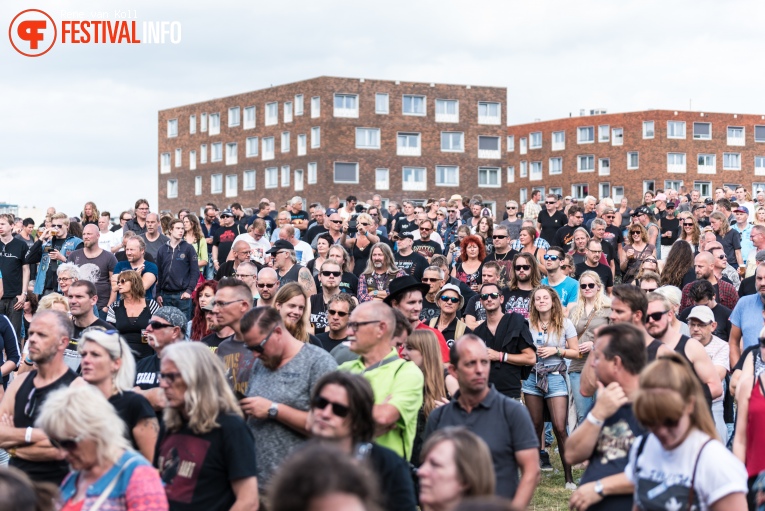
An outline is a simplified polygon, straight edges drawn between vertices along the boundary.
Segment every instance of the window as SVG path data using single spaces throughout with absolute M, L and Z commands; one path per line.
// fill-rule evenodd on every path
M 356 148 L 365 149 L 380 149 L 380 128 L 356 128 Z
M 307 177 L 308 184 L 316 184 L 317 180 L 317 163 L 315 162 L 311 162 L 307 164 L 308 175 L 308 179 Z
M 211 174 L 211 194 L 218 194 L 222 193 L 223 185 L 223 174 Z
M 655 129 L 654 121 L 643 121 L 643 139 L 654 139 Z
M 542 132 L 534 132 L 529 135 L 529 145 L 530 149 L 540 149 L 542 146 Z
M 225 197 L 233 197 L 237 196 L 238 180 L 238 175 L 226 175 L 226 184 Z
M 240 126 L 240 107 L 232 107 L 228 109 L 228 126 L 231 127 Z
M 500 149 L 500 137 L 482 136 L 478 136 L 478 158 L 501 158 Z
M 290 166 L 286 165 L 288 166 L 282 166 L 281 169 L 281 182 L 280 186 L 283 187 L 289 187 L 290 185 Z
M 222 150 L 222 143 L 219 142 L 211 144 L 211 162 L 217 162 L 222 161 L 223 157 Z
M 735 146 L 745 146 L 745 127 L 727 127 L 727 144 Z
M 295 116 L 302 116 L 304 113 L 304 96 L 301 94 L 299 94 L 294 96 L 294 104 Z
M 753 194 L 757 195 L 756 194 L 762 191 L 765 191 L 765 183 L 761 182 L 753 182 L 752 185 Z
M 246 140 L 246 157 L 257 157 L 259 150 L 259 141 L 258 137 L 248 137 Z
M 723 153 L 723 170 L 741 170 L 741 153 Z
M 600 158 L 599 161 L 599 175 L 601 176 L 610 175 L 610 159 L 608 158 Z
M 543 167 L 541 161 L 531 161 L 529 181 L 541 181 L 543 178 Z
M 584 199 L 585 197 L 589 195 L 589 188 L 588 184 L 574 184 L 571 188 L 571 196 L 580 200 Z
M 202 193 L 203 180 L 202 176 L 196 176 L 195 179 L 195 195 L 200 196 Z
M 459 166 L 436 166 L 436 186 L 450 186 L 454 187 L 459 186 Z
M 507 152 L 514 152 L 515 147 L 515 137 L 513 136 L 507 136 L 507 142 L 506 140 L 507 146 Z
M 500 168 L 490 167 L 479 167 L 478 172 L 478 187 L 500 187 Z M 541 162 L 532 162 L 532 168 L 534 163 L 538 163 L 541 170 Z
M 385 168 L 377 168 L 375 171 L 375 189 L 380 190 L 389 190 L 389 169 Z
M 520 140 L 520 154 L 527 154 L 528 146 L 526 137 L 521 137 Z
M 311 98 L 311 118 L 316 118 L 320 117 L 320 97 L 316 96 Z
M 307 152 L 307 135 L 305 134 L 299 134 L 297 138 L 298 144 L 297 152 L 298 156 L 302 156 L 306 154 Z
M 497 125 L 501 124 L 501 107 L 499 102 L 478 102 L 478 123 L 488 125 Z
M 358 163 L 336 162 L 334 164 L 334 183 L 349 183 L 354 184 L 358 183 L 358 173 L 359 167 Z
M 167 120 L 167 136 L 168 138 L 177 137 L 178 133 L 178 121 L 177 119 Z
M 302 191 L 304 188 L 304 171 L 301 169 L 296 169 L 294 172 L 294 187 L 295 191 Z
M 312 127 L 311 130 L 311 148 L 319 148 L 320 146 L 321 140 L 321 136 L 320 127 Z
M 441 150 L 445 152 L 464 152 L 464 133 L 458 132 L 441 132 Z
M 579 144 L 588 143 L 594 143 L 594 127 L 590 126 L 588 127 L 579 127 L 577 130 L 577 141 Z
M 182 149 L 178 148 L 174 150 L 175 158 L 174 156 L 175 164 L 176 169 L 182 165 Z
M 407 191 L 423 191 L 427 189 L 426 176 L 426 169 L 417 167 L 403 167 L 402 174 L 402 190 Z
M 350 94 L 334 94 L 334 117 L 351 118 L 358 118 L 358 96 Z
M 565 131 L 557 131 L 552 133 L 552 150 L 565 150 Z
M 280 146 L 282 154 L 283 153 L 288 153 L 290 150 L 290 132 L 282 132 L 281 137 L 281 142 Z
M 610 126 L 608 125 L 602 125 L 598 127 L 598 141 L 601 142 L 608 142 L 610 139 Z
M 190 134 L 195 134 L 196 132 L 197 127 L 196 122 L 196 115 L 191 115 L 189 118 L 189 130 Z
M 686 139 L 686 123 L 683 121 L 667 121 L 667 138 L 672 139 Z
M 274 125 L 278 123 L 278 102 L 271 102 L 266 104 L 265 113 L 265 125 L 267 126 Z
M 653 180 L 644 180 L 643 183 L 643 194 L 648 191 L 654 192 L 655 188 L 655 181 Z
M 178 194 L 178 179 L 168 179 L 167 182 L 167 198 L 177 198 Z
M 612 189 L 612 198 L 614 202 L 618 204 L 624 196 L 624 187 L 622 186 L 613 186 Z
M 671 173 L 686 173 L 686 157 L 685 153 L 668 153 L 667 158 L 667 171 Z
M 549 189 L 549 193 L 553 193 L 557 195 L 563 195 L 563 191 L 562 187 L 550 187 Z
M 226 143 L 226 165 L 233 165 L 237 163 L 238 151 L 237 143 Z
M 248 191 L 256 189 L 256 170 L 247 170 L 243 172 L 243 191 Z
M 677 180 L 665 180 L 664 185 L 664 189 L 667 190 L 672 190 L 679 191 L 681 186 L 683 185 L 683 181 Z
M 292 102 L 285 102 L 284 105 L 284 109 L 283 114 L 285 124 L 286 123 L 288 123 L 292 122 L 293 118 L 293 106 Z
M 402 110 L 403 115 L 413 115 L 422 116 L 426 115 L 426 97 L 418 95 L 403 95 Z
M 755 156 L 755 163 L 754 167 L 755 175 L 765 175 L 765 156 Z
M 262 140 L 262 160 L 273 160 L 275 155 L 275 141 L 274 137 L 264 137 Z
M 615 146 L 622 146 L 623 144 L 623 128 L 614 128 L 612 131 L 612 145 Z
M 694 181 L 694 189 L 698 191 L 702 197 L 711 197 L 711 188 L 712 184 L 708 181 Z
M 711 123 L 695 122 L 693 124 L 693 138 L 697 140 L 711 140 L 712 137 L 711 132 Z
M 698 164 L 698 173 L 703 174 L 716 174 L 716 154 L 699 154 L 697 162 Z
M 397 154 L 405 156 L 421 156 L 420 133 L 398 133 L 397 138 Z
M 201 132 L 207 132 L 208 130 L 208 120 L 207 115 L 206 113 L 202 113 L 200 119 L 200 128 Z
M 265 188 L 276 188 L 278 185 L 278 168 L 274 167 L 265 169 Z
M 254 129 L 256 126 L 256 110 L 255 106 L 254 106 L 244 108 L 244 124 L 243 129 Z
M 549 175 L 558 175 L 562 174 L 562 157 L 549 158 Z
M 436 99 L 436 122 L 459 122 L 459 104 L 458 100 Z
M 161 160 L 160 173 L 171 173 L 171 156 L 169 152 L 161 153 Z
M 638 169 L 639 167 L 639 152 L 627 152 L 627 168 L 631 170 Z
M 756 125 L 754 128 L 754 134 L 755 142 L 765 142 L 765 126 L 761 125 Z
M 577 158 L 577 172 L 590 172 L 594 171 L 594 155 L 579 155 Z
M 515 181 L 515 170 L 514 166 L 508 166 L 507 169 L 507 182 L 510 183 L 514 183 Z
M 389 95 L 386 93 L 376 93 L 375 98 L 375 114 L 389 114 Z
M 519 191 L 519 200 L 520 204 L 525 204 L 528 200 L 527 188 L 521 188 Z
M 197 165 L 196 158 L 196 151 L 192 149 L 189 153 L 189 169 L 192 170 L 196 170 L 196 163 Z
M 607 183 L 599 183 L 599 196 L 601 199 L 606 198 L 611 196 L 611 188 L 610 183 L 605 182 Z
M 203 163 L 207 163 L 208 156 L 207 145 L 203 143 L 200 147 L 200 163 L 205 164 Z
M 220 113 L 209 114 L 209 136 L 218 135 L 220 132 Z
M 520 164 L 519 173 L 519 177 L 522 178 L 526 178 L 528 175 L 528 162 L 526 161 L 521 161 Z

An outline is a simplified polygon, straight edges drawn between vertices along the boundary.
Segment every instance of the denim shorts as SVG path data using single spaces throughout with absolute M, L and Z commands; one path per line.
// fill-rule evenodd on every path
M 547 374 L 548 388 L 547 393 L 541 392 L 543 391 L 536 386 L 536 373 L 532 372 L 527 379 L 522 382 L 522 392 L 525 394 L 542 397 L 546 399 L 556 397 L 561 397 L 569 395 L 568 387 L 564 375 L 560 374 Z

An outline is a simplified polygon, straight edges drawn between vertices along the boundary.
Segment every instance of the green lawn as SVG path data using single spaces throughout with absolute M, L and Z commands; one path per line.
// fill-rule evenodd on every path
M 548 449 L 551 462 L 554 468 L 553 472 L 542 472 L 541 481 L 528 508 L 529 511 L 567 511 L 569 508 L 568 502 L 572 492 L 565 489 L 565 481 L 559 454 L 554 451 L 554 446 Z M 582 475 L 584 470 L 574 470 L 573 474 L 575 483 Z

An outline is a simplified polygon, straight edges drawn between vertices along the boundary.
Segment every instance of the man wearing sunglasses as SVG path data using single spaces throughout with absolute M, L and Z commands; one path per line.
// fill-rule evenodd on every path
M 417 253 L 425 257 L 429 263 L 433 255 L 439 255 L 443 252 L 442 247 L 438 242 L 431 238 L 434 233 L 434 225 L 432 221 L 426 218 L 421 221 L 419 227 L 419 239 L 413 243 L 412 250 Z
M 556 194 L 548 194 L 545 200 L 545 208 L 539 214 L 537 218 L 537 229 L 540 233 L 540 237 L 546 240 L 551 244 L 554 240 L 555 234 L 560 228 L 567 224 L 568 220 L 566 214 L 561 211 L 558 211 L 557 206 L 558 201 Z
M 240 404 L 255 437 L 258 441 L 256 456 L 259 486 L 265 487 L 278 466 L 288 454 L 305 441 L 311 390 L 322 376 L 337 369 L 336 361 L 324 350 L 316 346 L 299 341 L 290 334 L 276 309 L 269 307 L 257 307 L 246 312 L 241 320 L 240 326 L 245 348 L 249 351 L 252 361 L 251 375 Z
M 335 296 L 341 293 L 340 285 L 342 274 L 342 269 L 336 261 L 327 259 L 321 266 L 318 276 L 321 287 L 319 292 L 311 296 L 309 300 L 310 306 L 310 323 L 313 328 L 316 335 L 325 332 L 328 320 L 327 311 L 327 307 L 330 300 Z
M 277 272 L 280 283 L 282 285 L 292 282 L 298 282 L 303 288 L 309 296 L 316 294 L 316 287 L 312 276 L 310 270 L 298 264 L 294 246 L 289 242 L 282 239 L 278 239 L 267 253 L 273 257 L 273 267 Z
M 575 279 L 579 280 L 580 275 L 587 271 L 593 271 L 597 273 L 606 292 L 610 296 L 614 285 L 612 269 L 601 262 L 601 258 L 603 251 L 601 242 L 590 238 L 587 244 L 586 248 L 584 261 L 575 266 Z
M 561 247 L 552 246 L 543 257 L 547 275 L 542 279 L 541 284 L 548 285 L 556 291 L 564 308 L 574 304 L 578 297 L 579 286 L 576 280 L 563 274 L 560 268 L 564 258 L 565 254 Z
M 66 262 L 66 256 L 72 251 L 82 246 L 82 240 L 78 237 L 69 234 L 69 217 L 64 213 L 56 213 L 52 218 L 51 228 L 44 231 L 29 251 L 24 263 L 31 264 L 39 263 L 34 289 L 34 293 L 40 296 L 45 295 L 58 290 L 57 269 L 59 264 Z M 19 311 L 23 305 L 23 302 L 18 302 Z M 26 288 L 22 290 L 26 294 Z
M 347 341 L 347 327 L 351 314 L 356 306 L 355 298 L 346 293 L 340 293 L 332 296 L 327 303 L 327 328 L 323 333 L 317 334 L 317 337 L 326 351 L 331 353 L 333 349 Z
M 504 225 L 500 224 L 494 228 L 492 238 L 494 248 L 491 254 L 487 255 L 483 262 L 496 261 L 502 268 L 502 277 L 507 282 L 512 274 L 513 266 L 512 262 L 514 257 L 518 252 L 510 248 L 510 238 L 509 229 Z
M 257 277 L 257 289 L 259 296 L 256 303 L 257 307 L 266 306 L 274 306 L 274 298 L 280 286 L 278 275 L 274 269 L 266 267 L 260 270 Z
M 470 329 L 475 330 L 480 323 L 486 320 L 486 312 L 480 297 L 480 293 L 476 293 L 468 299 L 464 314 L 464 321 Z M 502 267 L 496 262 L 490 262 L 483 265 L 481 269 L 481 281 L 484 285 L 488 283 L 495 284 L 499 284 Z M 503 302 L 507 302 L 509 290 L 505 287 L 500 290 L 503 295 Z
M 568 211 L 568 220 L 567 224 L 558 229 L 553 237 L 553 240 L 549 241 L 550 245 L 561 247 L 567 252 L 572 249 L 573 237 L 575 230 L 582 225 L 583 219 L 583 211 L 577 206 L 571 206 Z
M 400 235 L 397 244 L 398 251 L 395 254 L 395 262 L 399 269 L 402 270 L 419 281 L 422 280 L 424 270 L 429 264 L 427 259 L 413 250 L 414 236 L 412 232 L 405 232 Z

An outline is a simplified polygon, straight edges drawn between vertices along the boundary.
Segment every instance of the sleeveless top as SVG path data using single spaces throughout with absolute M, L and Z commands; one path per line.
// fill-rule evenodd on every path
M 755 378 L 750 396 L 747 416 L 746 451 L 746 464 L 747 472 L 749 477 L 757 476 L 761 472 L 765 470 L 765 443 L 762 442 L 762 436 L 761 432 L 765 426 L 765 396 L 763 393 L 763 385 L 762 380 L 759 376 Z
M 282 276 L 277 273 L 280 283 L 280 287 L 288 283 L 293 282 L 297 282 L 300 269 L 303 267 L 298 264 L 294 264 L 290 270 L 283 276 Z
M 48 394 L 62 387 L 69 386 L 78 376 L 69 368 L 62 376 L 52 383 L 44 387 L 34 387 L 34 379 L 38 373 L 36 369 L 30 372 L 18 389 L 14 405 L 14 426 L 18 428 L 33 427 L 40 413 L 43 404 Z M 65 460 L 47 461 L 40 461 L 34 462 L 14 457 L 12 457 L 9 464 L 23 471 L 34 481 L 45 481 L 60 485 L 69 470 L 68 464 Z
M 693 364 L 685 352 L 685 348 L 690 337 L 685 335 L 681 335 L 680 339 L 676 346 L 674 351 L 682 356 L 689 363 L 701 385 L 703 391 L 708 404 L 711 411 L 712 403 L 712 399 L 711 392 L 708 385 L 700 379 L 694 368 Z
M 150 300 L 146 300 L 146 305 L 141 312 L 138 317 L 134 318 L 129 317 L 123 301 L 120 301 L 118 306 L 113 308 L 115 316 L 115 327 L 125 339 L 135 355 L 136 361 L 154 354 L 154 350 L 147 342 L 143 342 L 141 332 L 147 327 L 152 315 L 150 307 Z
M 650 223 L 645 227 L 647 232 L 649 230 L 649 243 L 650 241 L 650 229 L 652 226 L 656 228 L 657 232 L 657 236 L 656 243 L 654 244 L 656 252 L 656 258 L 659 259 L 661 258 L 661 230 L 657 223 Z
M 651 362 L 656 360 L 658 351 L 662 344 L 662 342 L 656 339 L 652 339 L 654 340 L 648 345 L 646 349 L 647 353 L 647 362 Z M 683 347 L 684 350 L 684 344 Z M 684 351 L 683 354 L 684 357 Z
M 472 273 L 467 273 L 463 268 L 463 263 L 461 260 L 456 263 L 455 269 L 456 271 L 456 278 L 470 286 L 475 283 L 481 284 L 481 273 L 483 265 L 482 262 L 476 271 Z
M 373 244 L 370 242 L 363 250 L 358 248 L 357 244 L 355 242 L 351 254 L 354 259 L 354 273 L 359 276 L 366 268 L 370 255 Z

